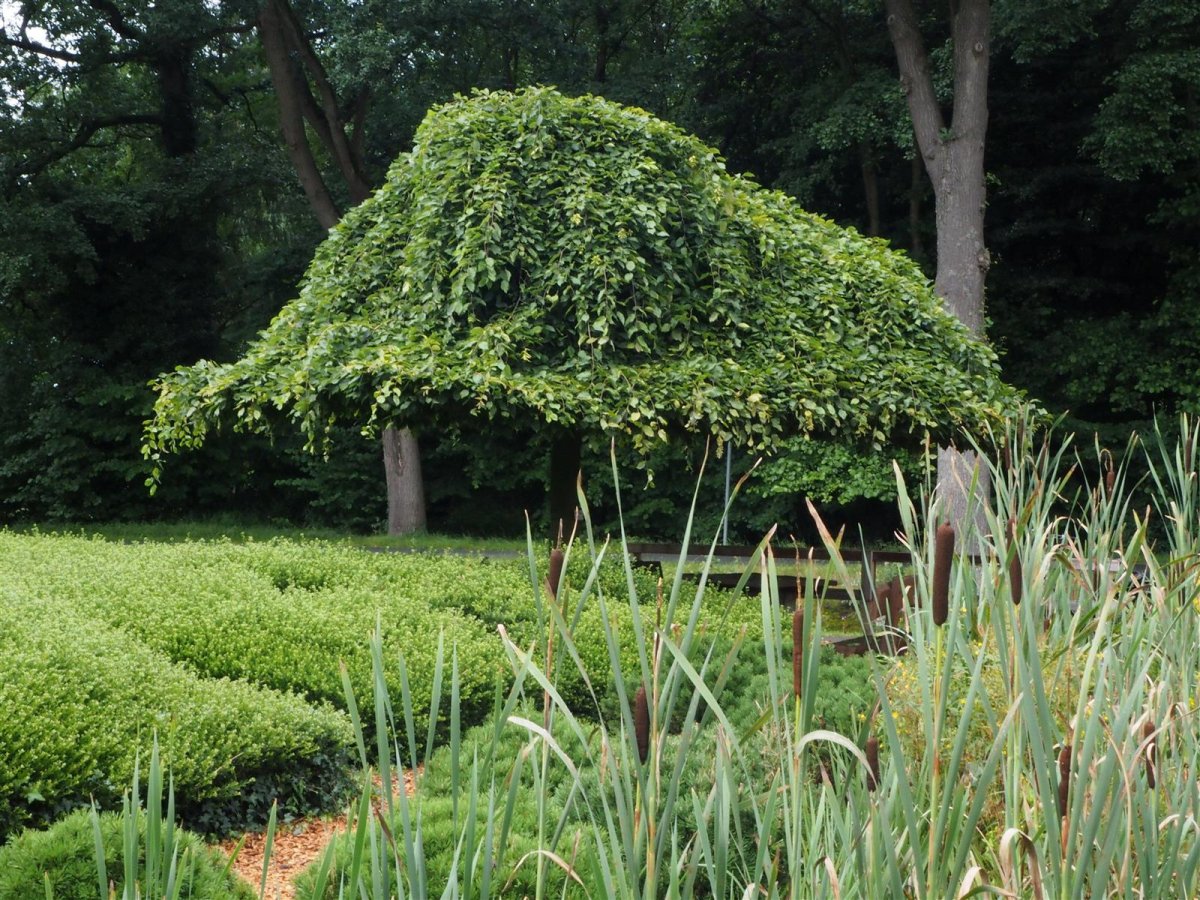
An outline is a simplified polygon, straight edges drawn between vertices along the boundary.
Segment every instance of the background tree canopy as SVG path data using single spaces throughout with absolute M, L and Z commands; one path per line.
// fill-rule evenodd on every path
M 251 435 L 227 435 L 176 461 L 155 498 L 142 487 L 152 465 L 139 454 L 155 374 L 203 357 L 233 361 L 290 298 L 322 238 L 280 135 L 279 106 L 255 25 L 262 3 L 195 4 L 181 0 L 47 0 L 0 8 L 0 320 L 0 520 L 61 520 L 232 515 L 364 528 L 383 520 L 379 452 L 352 429 L 336 432 L 329 462 L 307 455 L 285 429 L 272 445 Z M 1007 382 L 1029 392 L 1081 434 L 1116 450 L 1157 411 L 1196 410 L 1200 343 L 1200 147 L 1200 9 L 1186 0 L 993 0 L 987 165 L 988 329 Z M 357 137 L 367 183 L 377 186 L 430 107 L 474 88 L 510 89 L 552 82 L 568 94 L 593 93 L 648 109 L 717 148 L 731 169 L 795 196 L 805 208 L 903 247 L 932 273 L 932 192 L 912 149 L 912 136 L 881 5 L 877 0 L 600 0 L 541 0 L 517 5 L 467 0 L 367 0 L 352 5 L 273 0 L 293 11 Z M 426 472 L 432 528 L 487 529 L 504 525 L 481 512 L 540 506 L 547 448 L 536 433 L 503 438 L 497 429 L 470 442 L 426 432 Z M 887 456 L 850 458 L 840 478 L 825 465 L 837 456 L 803 445 L 778 480 L 840 506 L 845 483 L 874 494 Z M 636 529 L 675 537 L 674 511 L 689 490 L 700 448 L 677 443 L 669 455 L 654 450 L 655 489 L 627 499 L 646 510 Z M 771 468 L 762 467 L 764 494 L 735 526 L 751 534 L 764 520 L 800 525 L 803 499 L 771 494 Z M 917 3 L 939 91 L 950 82 L 941 4 Z M 349 203 L 333 160 L 319 150 L 315 158 L 342 209 Z M 879 516 L 857 504 L 855 518 Z
M 148 434 L 148 454 L 199 444 L 223 418 L 249 430 L 267 427 L 273 411 L 284 410 L 313 442 L 342 417 L 409 426 L 458 424 L 468 412 L 488 418 L 628 434 L 636 448 L 667 440 L 671 431 L 699 431 L 760 451 L 792 435 L 833 435 L 870 444 L 903 443 L 904 432 L 948 434 L 957 426 L 995 423 L 1017 395 L 1000 381 L 994 354 L 940 307 L 919 269 L 899 253 L 800 209 L 793 199 L 728 173 L 714 149 L 641 111 L 592 97 L 568 98 L 551 89 L 477 94 L 435 109 L 417 131 L 414 149 L 394 162 L 383 188 L 345 217 L 318 251 L 299 292 L 239 361 L 223 365 L 202 362 L 163 377 Z

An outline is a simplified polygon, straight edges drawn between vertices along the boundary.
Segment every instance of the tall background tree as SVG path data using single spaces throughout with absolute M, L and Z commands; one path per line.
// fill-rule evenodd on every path
M 984 236 L 984 218 L 986 203 L 985 154 L 988 119 L 988 76 L 990 60 L 990 0 L 954 0 L 950 3 L 951 115 L 947 121 L 934 84 L 933 71 L 913 0 L 886 0 L 887 24 L 898 62 L 902 90 L 906 96 L 918 152 L 934 189 L 936 264 L 935 288 L 948 310 L 975 334 L 984 335 L 984 289 L 990 258 Z M 967 515 L 971 492 L 987 492 L 985 469 L 978 465 L 973 453 L 945 445 L 938 451 L 938 485 L 951 521 L 960 522 Z

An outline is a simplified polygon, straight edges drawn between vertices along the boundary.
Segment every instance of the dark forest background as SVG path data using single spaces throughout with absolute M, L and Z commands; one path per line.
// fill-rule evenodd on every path
M 155 374 L 202 358 L 231 359 L 290 297 L 323 233 L 285 136 L 290 103 L 306 104 L 314 165 L 339 209 L 359 201 L 356 190 L 378 184 L 430 106 L 474 89 L 546 84 L 637 105 L 693 131 L 722 151 L 731 168 L 794 195 L 804 206 L 903 248 L 933 272 L 933 192 L 918 160 L 881 3 L 867 0 L 364 0 L 353 2 L 49 1 L 1 6 L 0 103 L 0 523 L 212 518 L 362 530 L 378 528 L 387 515 L 378 440 L 342 430 L 328 459 L 306 455 L 298 437 L 282 429 L 274 442 L 231 434 L 170 462 L 157 495 L 149 495 L 140 444 Z M 1086 457 L 1097 445 L 1121 453 L 1131 432 L 1200 408 L 1200 9 L 1192 0 L 993 0 L 987 153 L 988 329 L 1008 379 L 1064 419 Z M 537 434 L 500 433 L 482 423 L 473 435 L 421 434 L 430 528 L 463 533 L 521 532 L 521 509 L 542 509 L 546 449 Z M 782 447 L 735 517 L 734 531 L 746 536 L 772 520 L 800 529 L 805 494 L 834 515 L 886 534 L 891 464 L 830 447 Z M 654 487 L 629 459 L 628 526 L 642 536 L 678 536 L 703 446 L 665 448 L 650 462 Z M 344 127 L 362 164 L 349 177 L 317 133 L 322 112 Z M 943 7 L 926 3 L 936 85 L 949 92 L 948 51 L 937 42 Z M 590 489 L 602 507 L 610 479 L 604 446 L 584 460 Z M 705 521 L 718 516 L 724 462 L 716 462 L 701 499 Z M 294 65 L 272 71 L 268 53 L 282 49 Z M 751 461 L 735 451 L 735 471 Z

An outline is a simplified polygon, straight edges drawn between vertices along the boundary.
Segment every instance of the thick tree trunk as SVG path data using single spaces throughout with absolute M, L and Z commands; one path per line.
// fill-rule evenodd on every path
M 935 189 L 935 205 L 937 264 L 935 288 L 948 310 L 978 336 L 984 337 L 984 282 L 989 259 L 984 242 L 984 215 L 983 146 L 957 143 L 948 146 Z
M 556 539 L 560 532 L 565 537 L 569 536 L 573 526 L 577 504 L 576 488 L 581 466 L 582 438 L 577 431 L 563 431 L 555 437 L 551 446 L 550 457 L 548 495 L 552 539 Z
M 949 310 L 977 335 L 984 336 L 984 285 L 989 259 L 984 240 L 985 183 L 984 150 L 988 117 L 987 84 L 989 61 L 989 0 L 959 0 L 951 4 L 951 30 L 954 60 L 954 91 L 952 121 L 947 129 L 934 89 L 927 55 L 911 0 L 885 0 L 888 23 L 921 157 L 934 188 L 937 256 L 936 290 Z M 970 454 L 963 454 L 951 446 L 939 449 L 938 488 L 945 514 L 961 533 L 965 531 L 967 511 L 973 498 L 978 512 L 975 525 L 981 535 L 983 525 L 982 502 L 990 490 L 986 472 Z M 975 542 L 963 544 L 970 551 Z
M 164 150 L 169 157 L 176 158 L 192 154 L 196 149 L 198 140 L 190 74 L 191 64 L 191 50 L 184 46 L 173 46 L 164 50 L 153 64 L 157 77 L 163 114 L 161 131 Z
M 424 530 L 426 526 L 425 504 L 419 447 L 415 434 L 409 429 L 398 429 L 390 427 L 385 429 L 382 442 L 388 501 L 388 534 L 395 535 L 411 533 Z

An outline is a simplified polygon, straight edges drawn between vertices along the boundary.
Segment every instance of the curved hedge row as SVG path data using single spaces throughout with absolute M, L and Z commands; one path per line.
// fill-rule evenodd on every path
M 67 610 L 51 608 L 7 591 L 0 595 L 0 770 L 0 834 L 26 824 L 42 824 L 93 797 L 103 805 L 118 799 L 131 780 L 136 754 L 148 756 L 155 732 L 173 777 L 181 816 L 199 831 L 226 831 L 246 820 L 261 821 L 275 796 L 294 813 L 327 807 L 345 794 L 351 730 L 345 716 L 327 706 L 315 707 L 302 699 L 238 681 L 202 678 L 128 636 Z
M 371 670 L 367 638 L 379 620 L 387 647 L 404 651 L 419 729 L 429 706 L 438 635 L 443 634 L 447 661 L 454 646 L 462 675 L 462 715 L 467 722 L 480 718 L 490 700 L 496 677 L 503 675 L 502 658 L 488 627 L 455 609 L 437 609 L 438 583 L 463 591 L 451 564 L 471 561 L 413 557 L 393 566 L 359 550 L 336 545 L 277 542 L 244 545 L 196 543 L 123 545 L 70 537 L 34 538 L 0 534 L 0 581 L 17 584 L 27 597 L 120 629 L 205 676 L 241 679 L 345 707 L 340 665 L 345 662 L 357 694 L 369 695 Z M 481 597 L 489 595 L 488 577 L 474 577 L 470 588 Z M 401 695 L 397 666 L 388 665 L 390 692 Z
M 122 544 L 70 536 L 0 534 L 0 638 L 1 710 L 13 710 L 0 725 L 0 834 L 22 823 L 47 821 L 89 797 L 115 798 L 127 782 L 137 746 L 148 747 L 155 728 L 160 732 L 165 763 L 174 771 L 180 807 L 202 831 L 223 831 L 264 816 L 276 793 L 296 809 L 323 805 L 340 789 L 350 741 L 344 719 L 323 706 L 345 706 L 339 667 L 344 663 L 360 701 L 372 695 L 368 636 L 378 621 L 383 628 L 389 694 L 402 696 L 396 655 L 403 650 L 418 732 L 426 728 L 439 634 L 444 640 L 446 663 L 442 711 L 446 716 L 450 653 L 458 653 L 463 725 L 477 723 L 489 708 L 496 680 L 509 682 L 512 676 L 495 629 L 500 623 L 524 647 L 534 639 L 539 617 L 527 559 L 497 560 L 451 556 L 368 553 L 350 545 L 313 542 Z M 594 597 L 583 609 L 574 635 L 603 709 L 614 703 L 602 617 Z M 637 670 L 624 567 L 612 550 L 599 579 L 610 600 L 610 622 L 620 636 L 624 671 Z M 584 715 L 594 715 L 596 706 L 568 658 L 561 656 L 562 686 Z M 588 572 L 587 552 L 573 553 L 564 603 L 570 616 Z M 758 600 L 738 600 L 731 624 L 758 619 Z M 714 593 L 704 615 L 712 632 L 730 596 Z M 642 571 L 635 574 L 640 597 L 654 599 L 654 578 Z M 544 554 L 535 562 L 539 577 L 547 570 Z M 652 624 L 656 610 L 645 605 L 643 619 Z

